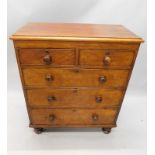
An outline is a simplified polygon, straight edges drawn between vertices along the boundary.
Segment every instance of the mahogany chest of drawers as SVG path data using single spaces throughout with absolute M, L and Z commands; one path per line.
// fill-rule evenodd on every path
M 137 54 L 140 44 L 143 40 L 122 26 L 120 25 L 82 24 L 38 23 L 31 23 L 18 30 L 11 38 L 13 40 L 24 93 L 30 122 L 30 127 L 33 127 L 37 133 L 41 133 L 45 128 L 60 127 L 97 127 L 102 128 L 105 133 L 109 133 L 112 127 L 116 127 L 116 123 L 123 100 L 131 74 Z

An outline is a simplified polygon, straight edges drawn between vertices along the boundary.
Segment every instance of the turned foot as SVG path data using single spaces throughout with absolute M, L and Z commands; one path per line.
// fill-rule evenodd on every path
M 102 128 L 102 130 L 105 134 L 109 134 L 111 132 L 111 128 Z
M 34 132 L 37 134 L 40 134 L 46 130 L 43 128 L 34 128 Z

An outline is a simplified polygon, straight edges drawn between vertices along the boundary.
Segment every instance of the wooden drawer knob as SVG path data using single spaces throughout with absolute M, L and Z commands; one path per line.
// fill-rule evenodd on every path
M 106 82 L 106 80 L 107 80 L 105 76 L 100 76 L 99 78 L 99 82 L 102 83 Z
M 45 80 L 49 81 L 53 81 L 54 79 L 55 78 L 51 75 L 46 75 L 45 78 Z
M 97 96 L 96 98 L 96 102 L 99 103 L 101 103 L 103 99 L 102 98 L 101 96 Z
M 47 54 L 43 57 L 43 61 L 46 65 L 50 65 L 52 63 L 52 59 L 50 55 L 48 54 Z
M 109 56 L 105 56 L 104 61 L 105 66 L 106 65 L 110 65 L 111 61 L 111 58 Z
M 50 114 L 52 115 L 49 115 L 49 121 L 51 122 L 55 120 L 56 118 L 54 114 Z
M 97 114 L 93 114 L 92 116 L 92 120 L 95 121 L 97 121 L 99 118 Z
M 47 98 L 48 102 L 51 102 L 56 101 L 56 97 L 54 96 L 48 96 Z

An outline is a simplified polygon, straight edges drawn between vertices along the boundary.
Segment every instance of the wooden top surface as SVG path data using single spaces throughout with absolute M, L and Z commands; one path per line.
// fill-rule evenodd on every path
M 11 37 L 11 39 L 16 40 L 77 40 L 100 41 L 118 41 L 137 42 L 143 42 L 143 39 L 137 36 L 133 33 L 124 27 L 120 25 L 113 25 L 93 24 L 85 24 L 57 23 L 29 23 L 20 29 L 14 34 Z

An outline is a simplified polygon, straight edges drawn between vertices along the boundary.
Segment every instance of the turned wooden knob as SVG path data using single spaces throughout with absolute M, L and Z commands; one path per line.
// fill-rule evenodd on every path
M 45 78 L 45 80 L 49 81 L 53 81 L 54 79 L 55 78 L 51 75 L 46 75 Z
M 51 122 L 55 120 L 56 118 L 54 114 L 50 114 L 52 115 L 49 115 L 49 121 L 51 121 Z
M 106 77 L 104 76 L 100 76 L 99 78 L 99 82 L 102 83 L 106 82 Z
M 106 65 L 110 65 L 111 61 L 111 58 L 109 56 L 105 56 L 104 61 L 105 66 Z
M 97 96 L 96 99 L 96 100 L 97 103 L 101 103 L 102 101 L 102 97 L 101 96 Z
M 93 114 L 92 117 L 92 118 L 93 121 L 97 121 L 98 119 L 98 115 L 97 114 Z
M 50 65 L 52 63 L 52 59 L 50 55 L 48 54 L 46 54 L 43 58 L 43 60 L 46 65 Z
M 56 97 L 54 96 L 48 96 L 47 98 L 48 102 L 51 102 L 56 101 Z

